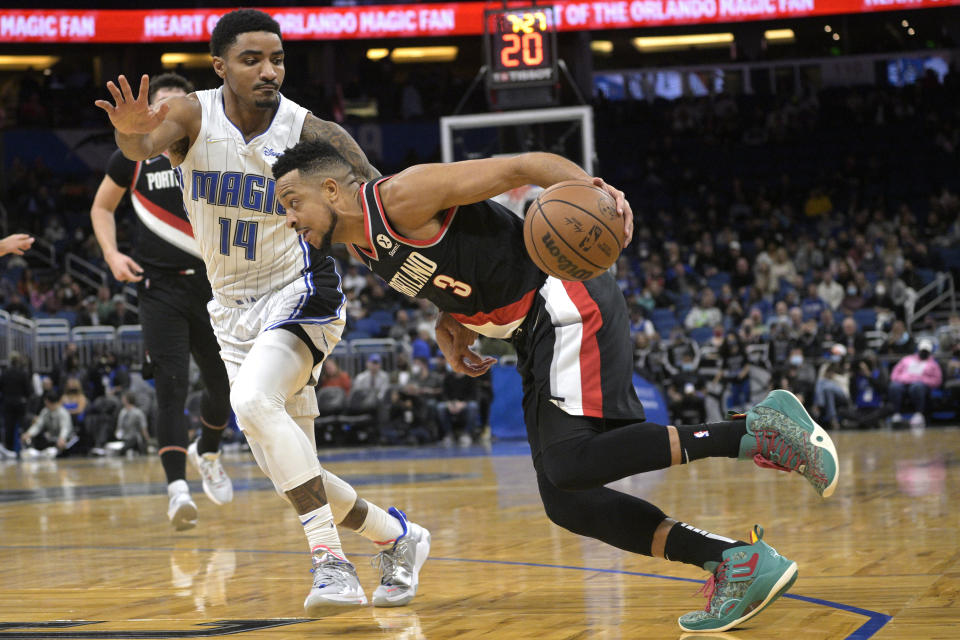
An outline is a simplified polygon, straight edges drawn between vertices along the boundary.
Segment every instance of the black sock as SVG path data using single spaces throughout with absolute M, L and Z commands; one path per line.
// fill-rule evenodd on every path
M 183 451 L 169 449 L 160 454 L 161 461 L 167 480 L 168 484 L 178 480 L 185 480 L 186 455 Z
M 746 419 L 733 420 L 690 426 L 680 425 L 675 427 L 678 432 L 684 463 L 708 457 L 738 457 L 741 439 L 746 433 Z
M 209 453 L 215 453 L 219 451 L 221 441 L 224 427 L 216 428 L 210 427 L 203 423 L 198 444 L 198 454 Z
M 704 568 L 707 562 L 721 562 L 723 551 L 734 547 L 747 545 L 748 543 L 719 536 L 696 528 L 682 522 L 677 522 L 671 529 L 666 540 L 664 552 L 667 560 L 683 562 Z

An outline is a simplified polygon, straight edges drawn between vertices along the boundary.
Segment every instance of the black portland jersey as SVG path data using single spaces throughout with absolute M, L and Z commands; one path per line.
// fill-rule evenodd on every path
M 488 200 L 444 211 L 441 229 L 434 238 L 422 241 L 403 238 L 391 228 L 380 200 L 379 185 L 391 177 L 383 177 L 362 186 L 365 226 L 369 252 L 353 244 L 355 251 L 370 269 L 396 290 L 409 296 L 428 299 L 466 326 L 486 336 L 497 338 L 508 338 L 524 319 L 546 277 L 529 259 L 524 245 L 521 220 L 499 204 Z
M 137 218 L 137 238 L 133 257 L 146 269 L 179 270 L 193 269 L 200 273 L 205 273 L 204 265 L 183 205 L 182 192 L 174 171 L 167 156 L 163 155 L 137 162 L 127 159 L 119 149 L 110 158 L 106 173 L 119 185 L 129 189 L 131 202 Z

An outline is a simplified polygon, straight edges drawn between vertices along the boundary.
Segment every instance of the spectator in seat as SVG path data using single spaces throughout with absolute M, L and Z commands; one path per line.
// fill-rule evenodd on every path
M 80 379 L 76 377 L 68 377 L 65 382 L 63 394 L 61 401 L 64 409 L 70 414 L 74 427 L 77 432 L 82 432 L 88 401 L 83 391 Z
M 824 270 L 820 283 L 817 289 L 817 296 L 821 299 L 833 310 L 838 309 L 844 297 L 845 292 L 843 288 L 839 283 L 835 281 L 832 274 L 829 270 Z
M 817 283 L 810 282 L 807 286 L 807 291 L 806 296 L 801 302 L 802 315 L 804 320 L 814 319 L 819 318 L 822 312 L 827 306 L 819 294 Z
M 386 398 L 390 388 L 390 382 L 389 375 L 382 368 L 382 360 L 380 355 L 375 353 L 368 357 L 365 370 L 357 375 L 354 380 L 352 386 L 352 390 L 370 390 L 375 391 L 378 400 L 382 401 Z
M 127 307 L 123 294 L 117 294 L 112 299 L 112 309 L 105 319 L 105 324 L 111 325 L 116 328 L 122 325 L 130 325 L 139 323 L 137 315 Z
M 740 338 L 736 332 L 731 331 L 726 334 L 724 341 L 719 350 L 719 354 L 722 362 L 721 367 L 713 382 L 718 383 L 722 381 L 726 383 L 728 391 L 727 408 L 746 408 L 750 402 L 750 365 Z
M 796 394 L 805 404 L 814 394 L 817 373 L 813 365 L 805 357 L 803 351 L 800 347 L 794 347 L 790 351 L 786 360 L 774 372 L 774 387 L 787 389 Z
M 677 421 L 684 424 L 702 424 L 706 422 L 706 406 L 705 399 L 702 393 L 698 393 L 694 383 L 686 382 L 678 389 L 677 385 L 669 385 L 668 390 L 668 399 L 671 415 Z
M 886 397 L 889 384 L 889 377 L 873 351 L 867 349 L 858 360 L 853 373 L 853 385 L 851 390 L 853 395 L 853 407 L 844 414 L 845 419 L 855 428 L 872 428 L 877 426 L 889 413 L 888 405 L 883 401 Z
M 913 353 L 916 347 L 913 339 L 907 331 L 905 323 L 901 320 L 895 320 L 885 341 L 881 346 L 880 351 L 881 355 L 905 355 Z
M 118 415 L 115 436 L 123 445 L 122 452 L 131 452 L 139 454 L 147 453 L 147 444 L 149 440 L 146 415 L 136 404 L 135 393 L 127 392 L 122 395 L 122 409 Z
M 460 446 L 469 446 L 479 434 L 479 429 L 476 379 L 448 369 L 443 381 L 443 400 L 438 406 L 439 424 L 444 444 L 448 445 L 453 443 L 455 435 Z
M 400 343 L 406 344 L 410 342 L 413 336 L 416 332 L 416 328 L 410 320 L 409 313 L 404 309 L 398 309 L 395 314 L 394 323 L 389 330 L 388 337 L 395 340 Z
M 349 394 L 352 385 L 352 381 L 348 373 L 340 368 L 336 360 L 332 358 L 328 358 L 324 363 L 320 378 L 320 386 L 323 387 L 333 386 L 342 388 L 345 394 Z
M 887 308 L 892 309 L 898 312 L 902 310 L 908 295 L 907 287 L 904 281 L 898 277 L 893 266 L 885 266 L 883 278 L 876 283 L 874 290 L 878 305 Z
M 710 288 L 705 288 L 701 290 L 699 298 L 697 302 L 692 308 L 684 320 L 684 324 L 687 329 L 692 329 L 706 326 L 711 327 L 721 324 L 722 320 L 722 315 L 719 309 L 716 305 L 716 300 L 715 295 Z
M 850 368 L 846 348 L 841 344 L 833 344 L 829 359 L 821 365 L 815 388 L 814 403 L 820 412 L 821 422 L 825 423 L 833 429 L 839 429 L 839 409 L 850 402 Z
M 840 341 L 842 333 L 841 327 L 836 321 L 833 311 L 828 307 L 821 312 L 820 321 L 818 327 L 817 339 L 822 343 L 832 343 Z
M 842 321 L 842 331 L 837 341 L 845 346 L 848 353 L 853 358 L 857 358 L 863 353 L 866 348 L 866 338 L 860 331 L 854 318 L 849 316 Z
M 752 287 L 755 281 L 754 274 L 746 257 L 739 257 L 735 263 L 735 267 L 731 276 L 731 285 L 738 294 L 742 294 L 744 288 Z
M 902 422 L 902 412 L 904 408 L 905 395 L 908 395 L 916 412 L 914 421 L 910 422 L 914 426 L 925 426 L 924 414 L 931 389 L 940 387 L 943 380 L 943 374 L 940 366 L 932 356 L 933 346 L 929 339 L 920 339 L 916 353 L 905 356 L 897 363 L 892 372 L 889 393 L 890 402 L 894 411 L 893 422 Z
M 44 407 L 34 421 L 31 426 L 22 436 L 23 444 L 27 447 L 23 453 L 25 458 L 34 458 L 42 457 L 55 458 L 64 454 L 72 443 L 74 433 L 72 421 L 68 412 L 62 407 L 60 393 L 52 389 L 45 392 L 43 397 Z

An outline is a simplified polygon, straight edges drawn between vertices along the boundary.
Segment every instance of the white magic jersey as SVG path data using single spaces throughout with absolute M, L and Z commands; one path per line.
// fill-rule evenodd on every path
M 177 170 L 183 192 L 184 203 L 205 263 L 208 277 L 217 301 L 232 306 L 245 305 L 322 267 L 310 258 L 320 258 L 285 223 L 284 210 L 277 199 L 271 167 L 277 156 L 299 141 L 307 110 L 280 95 L 278 109 L 268 130 L 248 141 L 225 113 L 221 88 L 196 92 L 202 109 L 202 122 L 198 137 Z

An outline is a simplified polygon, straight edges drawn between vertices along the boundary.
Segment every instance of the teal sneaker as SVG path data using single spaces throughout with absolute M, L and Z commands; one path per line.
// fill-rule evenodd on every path
M 727 549 L 722 556 L 722 561 L 713 570 L 713 574 L 700 591 L 708 600 L 706 608 L 680 616 L 678 621 L 680 628 L 687 632 L 726 631 L 755 616 L 789 589 L 798 577 L 797 564 L 780 555 L 762 540 L 763 528 L 756 524 L 751 532 L 751 544 Z
M 808 480 L 823 498 L 833 495 L 839 476 L 839 464 L 835 445 L 825 430 L 813 420 L 795 395 L 785 390 L 772 390 L 764 400 L 746 413 L 746 424 L 747 434 L 741 439 L 739 459 L 753 459 L 758 466 L 786 471 L 796 471 Z

